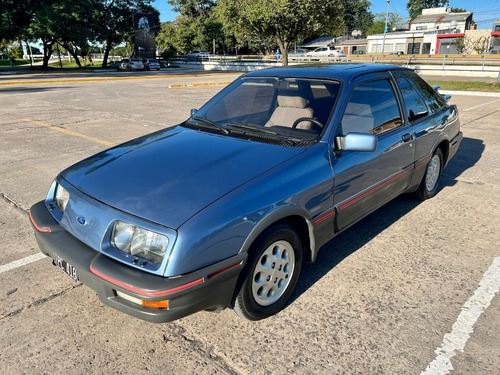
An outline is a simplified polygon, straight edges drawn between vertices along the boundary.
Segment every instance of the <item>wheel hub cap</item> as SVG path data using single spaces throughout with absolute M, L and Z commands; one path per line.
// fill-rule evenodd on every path
M 291 281 L 295 266 L 295 254 L 292 245 L 286 241 L 277 241 L 268 247 L 262 254 L 254 270 L 252 281 L 252 294 L 255 301 L 262 306 L 267 306 L 277 301 L 284 293 Z
M 439 174 L 440 170 L 440 159 L 438 155 L 434 155 L 429 163 L 427 170 L 426 179 L 426 188 L 428 191 L 432 191 L 435 187 L 438 181 Z

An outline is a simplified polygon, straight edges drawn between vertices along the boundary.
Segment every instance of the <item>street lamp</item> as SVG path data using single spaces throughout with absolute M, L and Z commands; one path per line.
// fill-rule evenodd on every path
M 388 20 L 390 4 L 390 0 L 386 0 L 388 5 L 387 6 L 386 18 L 385 23 L 383 38 L 382 49 L 382 54 L 384 53 L 385 45 L 386 31 L 387 33 L 388 27 Z

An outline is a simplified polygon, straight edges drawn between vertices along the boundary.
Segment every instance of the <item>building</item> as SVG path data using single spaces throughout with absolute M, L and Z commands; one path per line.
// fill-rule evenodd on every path
M 500 19 L 499 19 L 494 22 L 491 34 L 491 53 L 496 54 L 500 54 Z
M 467 12 L 455 13 L 451 12 L 451 8 L 443 7 L 438 8 L 423 9 L 422 14 L 410 23 L 410 30 L 393 33 L 386 33 L 385 38 L 385 44 L 383 34 L 368 36 L 368 51 L 371 53 L 382 53 L 386 54 L 402 52 L 406 54 L 454 54 L 458 53 L 455 47 L 455 42 L 456 38 L 465 37 L 465 32 L 472 27 L 472 12 Z M 384 51 L 382 51 L 382 45 L 384 45 Z

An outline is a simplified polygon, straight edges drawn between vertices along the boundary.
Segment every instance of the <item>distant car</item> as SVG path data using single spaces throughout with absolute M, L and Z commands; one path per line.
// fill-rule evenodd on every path
M 167 60 L 163 59 L 159 59 L 158 61 L 160 65 L 161 68 L 166 68 L 168 67 L 168 63 Z
M 197 50 L 190 52 L 187 56 L 186 55 L 187 59 L 196 60 L 202 60 L 207 59 L 210 57 L 210 53 L 208 51 L 204 50 Z
M 261 70 L 245 74 L 222 90 L 186 121 L 102 151 L 62 171 L 54 180 L 45 198 L 32 206 L 29 214 L 41 252 L 52 258 L 53 263 L 72 278 L 94 289 L 103 303 L 130 315 L 152 322 L 172 321 L 201 310 L 218 311 L 230 306 L 241 317 L 252 320 L 263 319 L 280 311 L 294 291 L 303 262 L 314 262 L 322 245 L 402 193 L 414 192 L 422 201 L 438 194 L 441 173 L 458 149 L 462 139 L 458 110 L 413 71 L 402 67 L 378 64 L 332 64 L 324 67 L 306 66 Z M 453 210 L 439 212 L 438 218 L 432 210 L 420 209 L 421 221 L 455 220 Z M 402 246 L 413 237 L 408 231 L 398 242 Z M 301 318 L 284 314 L 282 323 Z M 84 293 L 79 288 L 71 293 L 76 299 Z M 449 205 L 453 205 L 452 194 L 448 193 Z
M 126 58 L 121 60 L 118 64 L 117 69 L 118 71 L 122 70 L 131 71 L 144 70 L 144 65 L 142 61 L 142 60 L 134 58 Z
M 329 58 L 333 58 L 339 61 L 342 57 L 346 57 L 346 55 L 343 50 L 334 49 L 330 47 L 319 47 L 312 51 L 308 52 L 306 56 L 312 58 L 310 59 L 326 57 Z
M 292 60 L 299 59 L 297 58 L 305 57 L 308 51 L 309 50 L 303 49 L 295 49 L 295 50 L 288 53 L 288 58 Z
M 400 56 L 404 54 L 404 52 L 402 51 L 395 51 L 388 53 L 391 55 L 396 55 Z
M 367 53 L 363 50 L 356 50 L 351 54 L 356 55 L 362 55 Z
M 155 59 L 150 58 L 146 58 L 142 60 L 145 70 L 149 71 L 151 70 L 155 70 L 159 71 L 161 66 L 160 65 L 159 61 L 158 61 Z

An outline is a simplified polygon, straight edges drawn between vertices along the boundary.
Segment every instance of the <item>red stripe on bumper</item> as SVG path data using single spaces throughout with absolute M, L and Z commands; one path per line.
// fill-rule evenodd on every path
M 174 288 L 162 291 L 155 292 L 151 292 L 136 288 L 132 286 L 118 281 L 106 275 L 105 275 L 94 269 L 92 265 L 90 265 L 90 271 L 94 274 L 103 279 L 113 284 L 123 288 L 130 291 L 137 293 L 144 296 L 151 297 L 165 296 L 179 291 L 184 290 L 196 285 L 203 283 L 205 280 L 204 278 L 200 278 L 191 282 L 179 286 Z

